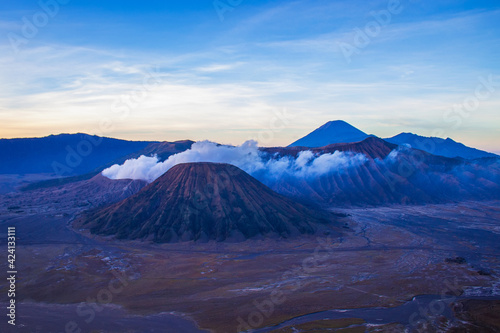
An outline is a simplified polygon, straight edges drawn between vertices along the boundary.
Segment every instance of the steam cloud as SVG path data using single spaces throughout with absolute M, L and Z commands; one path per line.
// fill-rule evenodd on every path
M 123 165 L 115 165 L 103 171 L 103 175 L 111 179 L 140 179 L 151 183 L 158 178 L 172 167 L 180 163 L 201 162 L 227 163 L 237 166 L 258 179 L 267 183 L 285 176 L 300 178 L 307 178 L 320 176 L 335 171 L 340 171 L 363 164 L 367 161 L 366 155 L 338 151 L 317 156 L 311 151 L 301 151 L 296 158 L 289 156 L 278 157 L 259 151 L 256 141 L 248 141 L 237 147 L 220 145 L 209 141 L 201 141 L 193 144 L 189 150 L 171 156 L 161 163 L 157 156 L 150 157 L 142 156 L 136 159 L 127 160 Z

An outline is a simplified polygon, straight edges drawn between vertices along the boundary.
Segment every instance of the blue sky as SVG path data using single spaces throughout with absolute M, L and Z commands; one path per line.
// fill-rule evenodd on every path
M 329 120 L 342 119 L 367 132 L 383 137 L 392 136 L 404 131 L 453 138 L 465 144 L 500 153 L 500 64 L 500 3 L 496 1 L 425 1 L 421 0 L 349 1 L 295 1 L 219 0 L 218 5 L 227 10 L 217 12 L 213 1 L 91 1 L 75 0 L 17 1 L 5 0 L 0 5 L 0 137 L 42 136 L 62 132 L 86 132 L 121 138 L 150 140 L 207 139 L 223 143 L 237 144 L 254 137 L 264 146 L 289 144 Z

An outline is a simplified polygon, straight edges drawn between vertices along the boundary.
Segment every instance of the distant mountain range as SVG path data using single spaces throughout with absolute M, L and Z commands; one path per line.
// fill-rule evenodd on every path
M 77 176 L 89 174 L 88 179 L 113 164 L 122 164 L 125 160 L 143 155 L 150 156 L 156 153 L 162 161 L 171 155 L 189 149 L 194 142 L 189 140 L 173 142 L 138 141 L 128 141 L 79 133 L 77 134 L 62 134 L 39 138 L 0 139 L 0 156 L 4 157 L 0 166 L 0 174 L 55 174 L 62 177 Z M 497 155 L 466 146 L 451 139 L 429 138 L 410 133 L 402 133 L 384 140 L 397 145 L 404 145 L 436 155 L 453 158 L 458 157 L 465 159 L 471 159 L 493 157 L 499 157 Z M 366 133 L 341 120 L 329 122 L 288 146 L 299 151 L 305 148 L 319 148 L 339 144 L 360 142 L 373 136 Z
M 399 145 L 408 145 L 413 148 L 423 150 L 429 153 L 436 155 L 453 158 L 458 157 L 466 159 L 472 159 L 494 157 L 498 157 L 498 155 L 473 148 L 468 147 L 449 138 L 445 139 L 434 137 L 427 137 L 421 136 L 411 133 L 402 133 L 391 138 L 384 139 L 387 141 Z
M 56 174 L 62 177 L 82 175 L 88 173 L 92 176 L 115 163 L 122 163 L 126 160 L 144 155 L 150 156 L 156 153 L 162 161 L 173 154 L 189 149 L 194 142 L 189 140 L 174 142 L 130 141 L 89 135 L 81 133 L 75 134 L 62 134 L 39 138 L 0 139 L 0 156 L 5 156 L 0 165 L 0 174 L 39 174 L 43 173 Z
M 310 203 L 352 205 L 360 204 L 417 203 L 448 201 L 477 198 L 491 198 L 498 194 L 500 181 L 499 160 L 496 155 L 465 146 L 450 139 L 427 138 L 406 132 L 385 140 L 369 135 L 342 121 L 331 121 L 288 147 L 260 148 L 261 152 L 270 159 L 285 155 L 296 158 L 301 151 L 309 150 L 316 156 L 341 152 L 364 154 L 368 161 L 351 168 L 312 179 L 297 180 L 284 178 L 277 182 L 270 183 L 264 178 L 254 175 L 259 180 L 280 194 Z M 0 156 L 7 156 L 0 165 L 0 174 L 55 174 L 57 169 L 63 171 L 61 176 L 70 176 L 63 179 L 55 179 L 27 185 L 22 189 L 27 191 L 52 187 L 88 180 L 97 175 L 104 169 L 114 164 L 121 164 L 130 159 L 157 154 L 162 161 L 172 155 L 190 149 L 194 142 L 189 140 L 173 142 L 145 142 L 129 141 L 79 134 L 61 134 L 43 138 L 13 139 L 0 139 Z M 416 152 L 420 152 L 421 160 L 415 160 Z M 405 171 L 409 166 L 411 171 L 407 176 Z M 401 169 L 401 162 L 406 169 Z
M 0 165 L 0 174 L 58 173 L 62 176 L 69 176 L 87 173 L 120 157 L 127 155 L 145 148 L 153 142 L 136 142 L 100 137 L 80 133 L 76 134 L 62 134 L 39 138 L 4 139 L 0 139 L 0 156 L 8 156 Z
M 409 146 L 413 148 L 425 151 L 431 154 L 453 158 L 457 157 L 465 159 L 472 159 L 488 157 L 499 157 L 497 155 L 473 148 L 468 147 L 449 138 L 445 139 L 433 137 L 425 137 L 410 133 L 402 133 L 391 138 L 384 139 L 393 144 Z M 328 122 L 312 132 L 288 146 L 289 147 L 301 147 L 316 148 L 341 143 L 350 143 L 362 141 L 369 137 L 373 137 L 373 135 L 369 135 L 349 124 L 340 120 Z

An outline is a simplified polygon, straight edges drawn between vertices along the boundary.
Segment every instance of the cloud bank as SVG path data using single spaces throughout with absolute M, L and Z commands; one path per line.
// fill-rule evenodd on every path
M 227 146 L 208 141 L 201 141 L 196 143 L 188 150 L 171 156 L 166 160 L 162 162 L 155 156 L 150 157 L 144 156 L 128 160 L 123 165 L 115 165 L 103 171 L 103 175 L 111 179 L 138 179 L 152 182 L 174 166 L 181 163 L 202 162 L 227 163 L 235 165 L 263 182 L 268 183 L 286 176 L 303 179 L 320 176 L 335 171 L 339 172 L 364 163 L 368 160 L 365 155 L 338 151 L 332 153 L 317 155 L 310 151 L 301 151 L 296 157 L 271 155 L 259 150 L 256 141 L 247 141 L 239 146 Z

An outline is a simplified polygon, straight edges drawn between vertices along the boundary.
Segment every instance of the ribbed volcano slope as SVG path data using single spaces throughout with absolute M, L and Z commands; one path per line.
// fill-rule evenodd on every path
M 328 223 L 332 221 L 333 215 L 307 208 L 276 193 L 237 167 L 226 164 L 204 163 L 188 163 L 174 166 L 162 176 L 136 194 L 118 203 L 103 209 L 88 213 L 77 222 L 75 226 L 82 226 L 97 234 L 112 235 L 122 239 L 146 239 L 158 242 L 225 240 L 239 241 L 254 237 L 268 235 L 282 237 L 287 237 L 298 234 L 311 234 L 319 230 L 330 229 Z

